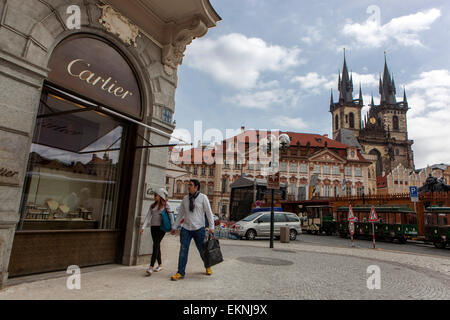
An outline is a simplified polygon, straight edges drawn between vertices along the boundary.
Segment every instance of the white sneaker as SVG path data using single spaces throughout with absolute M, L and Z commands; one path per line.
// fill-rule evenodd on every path
M 146 275 L 149 276 L 151 276 L 152 272 L 153 274 L 153 269 L 154 268 L 150 267 L 146 270 Z
M 161 271 L 162 270 L 164 269 L 160 266 L 157 266 L 154 271 L 157 272 Z

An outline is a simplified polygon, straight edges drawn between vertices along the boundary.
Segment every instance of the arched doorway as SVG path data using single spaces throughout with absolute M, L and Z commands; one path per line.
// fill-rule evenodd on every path
M 382 164 L 382 160 L 381 153 L 376 149 L 372 149 L 369 153 L 370 155 L 374 155 L 377 157 L 376 166 L 376 176 L 381 176 L 382 174 L 383 168 Z
M 9 268 L 10 276 L 14 276 L 67 269 L 67 265 L 87 266 L 121 262 L 129 202 L 132 164 L 134 160 L 136 133 L 136 125 L 127 119 L 142 120 L 143 111 L 140 85 L 133 67 L 124 55 L 112 44 L 100 37 L 87 34 L 78 34 L 65 39 L 54 50 L 49 63 L 50 72 L 42 90 L 27 167 L 20 211 L 21 216 L 14 241 Z

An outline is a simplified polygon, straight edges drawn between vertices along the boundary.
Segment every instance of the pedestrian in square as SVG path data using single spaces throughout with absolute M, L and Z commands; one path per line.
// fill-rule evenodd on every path
M 179 213 L 170 233 L 174 234 L 181 220 L 184 219 L 180 233 L 180 246 L 178 266 L 178 272 L 170 278 L 174 281 L 184 278 L 185 274 L 185 270 L 188 258 L 189 248 L 192 239 L 193 239 L 203 261 L 203 243 L 205 239 L 205 232 L 206 218 L 209 226 L 209 233 L 214 235 L 214 222 L 213 215 L 208 198 L 205 194 L 199 192 L 200 186 L 200 182 L 195 179 L 191 179 L 188 185 L 189 194 L 184 197 L 179 208 Z M 211 268 L 206 268 L 206 275 L 212 275 L 212 272 Z
M 144 230 L 149 223 L 151 226 L 151 232 L 153 243 L 153 249 L 149 268 L 146 271 L 146 275 L 149 276 L 154 272 L 158 272 L 162 270 L 161 247 L 160 249 L 161 242 L 164 237 L 166 232 L 161 229 L 161 225 L 162 219 L 161 214 L 163 210 L 166 210 L 171 222 L 172 226 L 174 223 L 173 215 L 167 203 L 167 199 L 168 193 L 164 188 L 159 188 L 155 193 L 155 202 L 151 206 L 144 220 L 144 222 L 140 232 L 142 236 Z M 154 270 L 154 266 L 157 259 L 158 265 Z

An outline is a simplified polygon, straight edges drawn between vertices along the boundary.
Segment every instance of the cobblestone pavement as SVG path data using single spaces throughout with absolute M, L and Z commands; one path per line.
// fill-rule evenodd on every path
M 250 241 L 220 240 L 225 261 L 213 268 L 214 275 L 206 276 L 196 248 L 192 242 L 186 276 L 183 280 L 175 282 L 169 280 L 170 275 L 176 272 L 179 243 L 179 236 L 167 236 L 163 242 L 162 252 L 165 270 L 148 277 L 144 277 L 145 266 L 110 266 L 103 269 L 82 269 L 81 290 L 67 290 L 66 285 L 67 275 L 61 277 L 10 286 L 0 292 L 0 299 L 201 299 L 239 300 L 252 299 L 422 299 L 450 299 L 450 259 L 446 258 L 384 250 L 357 248 L 334 247 L 296 241 L 285 244 L 275 242 L 274 249 L 268 248 L 268 241 Z M 381 271 L 381 290 L 371 290 L 367 289 L 367 266 L 378 265 Z

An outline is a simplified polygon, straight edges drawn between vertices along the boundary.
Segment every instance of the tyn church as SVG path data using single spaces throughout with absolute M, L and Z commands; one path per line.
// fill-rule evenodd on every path
M 408 104 L 405 90 L 403 94 L 403 101 L 397 103 L 396 96 L 396 88 L 394 80 L 389 71 L 385 57 L 383 78 L 379 80 L 380 105 L 375 105 L 372 97 L 369 110 L 362 120 L 361 111 L 363 107 L 361 84 L 359 88 L 359 98 L 353 99 L 353 82 L 352 75 L 349 76 L 345 55 L 344 60 L 342 77 L 340 73 L 338 82 L 339 98 L 338 102 L 333 102 L 333 95 L 331 91 L 330 111 L 332 115 L 332 127 L 333 139 L 352 146 L 357 146 L 365 154 L 373 155 L 376 159 L 376 177 L 386 175 L 400 163 L 406 168 L 414 169 L 414 164 L 412 148 L 413 141 L 408 139 L 407 118 Z

